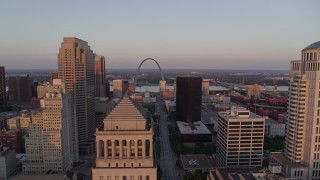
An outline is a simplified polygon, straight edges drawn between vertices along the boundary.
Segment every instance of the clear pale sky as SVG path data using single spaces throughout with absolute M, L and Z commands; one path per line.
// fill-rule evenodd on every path
M 207 1 L 184 0 L 174 1 L 121 0 L 117 1 L 82 1 L 76 0 L 60 1 L 56 0 L 52 1 L 31 0 L 25 1 L 10 0 L 0 2 L 0 65 L 4 65 L 7 69 L 40 68 L 53 69 L 57 68 L 57 56 L 58 50 L 64 37 L 76 37 L 87 41 L 96 54 L 105 56 L 107 61 L 107 68 L 123 68 L 136 69 L 144 58 L 151 57 L 159 61 L 162 68 L 230 69 L 269 69 L 284 70 L 289 69 L 290 60 L 299 59 L 301 50 L 306 46 L 320 40 L 320 0 L 271 0 L 265 1 L 261 0 Z M 146 62 L 143 68 L 157 68 L 152 62 Z

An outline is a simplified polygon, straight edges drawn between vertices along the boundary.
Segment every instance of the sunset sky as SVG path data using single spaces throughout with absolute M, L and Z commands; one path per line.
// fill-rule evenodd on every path
M 320 0 L 305 1 L 297 0 L 278 0 L 258 1 L 254 0 L 230 1 L 194 1 L 189 0 L 171 1 L 149 1 L 145 0 L 125 1 L 39 1 L 17 1 L 1 1 L 0 6 L 0 64 L 8 69 L 37 69 L 41 68 L 50 69 L 57 69 L 57 56 L 58 50 L 64 37 L 77 37 L 88 42 L 95 54 L 106 56 L 107 69 L 136 69 L 144 58 L 150 57 L 156 59 L 164 69 L 172 68 L 213 69 L 267 69 L 284 70 L 289 69 L 289 62 L 300 58 L 300 53 L 303 48 L 310 44 L 320 40 Z M 151 68 L 157 68 L 153 63 L 149 62 L 142 67 Z

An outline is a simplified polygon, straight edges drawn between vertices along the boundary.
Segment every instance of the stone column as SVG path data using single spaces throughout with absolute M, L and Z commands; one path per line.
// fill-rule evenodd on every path
M 104 154 L 104 159 L 107 159 L 108 155 L 107 152 L 108 154 L 108 146 L 107 141 L 108 140 L 104 141 L 104 147 L 105 145 Z
M 129 140 L 125 140 L 127 141 L 127 153 L 126 151 L 127 155 L 127 159 L 130 159 L 130 143 L 129 145 L 130 141 Z
M 142 140 L 142 156 L 144 160 L 146 156 L 146 140 Z
M 116 142 L 115 144 L 116 140 L 113 140 L 113 156 L 115 160 L 116 158 Z
M 150 157 L 151 159 L 153 156 L 153 144 L 152 139 L 149 139 L 150 143 L 149 142 L 150 147 L 149 150 L 150 152 L 149 151 Z
M 138 159 L 138 140 L 135 140 L 135 158 Z
M 123 140 L 120 140 L 120 159 L 123 159 Z
M 96 154 L 97 152 L 96 157 L 99 158 L 100 152 L 99 145 L 100 141 L 98 138 L 96 141 Z

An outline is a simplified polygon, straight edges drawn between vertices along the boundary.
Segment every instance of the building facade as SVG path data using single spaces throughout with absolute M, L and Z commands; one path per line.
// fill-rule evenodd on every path
M 20 130 L 14 130 L 12 131 L 4 131 L 0 132 L 0 147 L 3 146 L 11 148 L 9 149 L 14 149 L 16 153 L 23 153 L 24 151 L 24 149 L 22 139 L 22 134 Z
M 189 122 L 193 122 L 200 121 L 201 119 L 201 105 L 202 81 L 202 77 L 186 76 L 176 77 L 176 117 L 177 121 Z
M 71 96 L 65 92 L 64 84 L 60 79 L 60 83 L 55 84 L 54 81 L 55 90 L 47 93 L 45 97 L 41 101 L 41 109 L 33 111 L 31 115 L 32 121 L 29 125 L 29 132 L 25 139 L 25 148 L 26 150 L 25 159 L 22 164 L 23 166 L 23 172 L 30 174 L 43 174 L 50 170 L 53 170 L 57 172 L 64 173 L 72 168 L 72 165 L 74 161 L 73 149 L 72 132 Z
M 94 54 L 87 42 L 77 38 L 67 37 L 63 39 L 63 41 L 59 50 L 58 59 L 58 74 L 60 79 L 64 80 L 66 86 L 66 90 L 71 96 L 73 103 L 72 113 L 73 115 L 73 123 L 72 125 L 73 129 L 74 149 L 75 161 L 79 161 L 79 154 L 90 154 L 94 153 L 94 140 L 93 136 L 94 132 L 94 123 L 95 119 L 94 108 L 94 98 L 95 94 L 94 87 Z
M 106 97 L 106 85 L 105 87 L 106 80 L 105 63 L 105 57 L 103 56 L 95 56 L 94 64 L 95 82 L 95 97 Z
M 290 84 L 288 99 L 288 107 L 286 125 L 286 138 L 285 153 L 271 156 L 271 161 L 287 167 L 286 162 L 290 162 L 290 167 L 283 170 L 288 177 L 292 178 L 292 175 L 296 174 L 295 178 L 300 179 L 320 179 L 320 95 L 320 41 L 317 42 L 312 44 L 303 49 L 301 53 L 301 59 L 291 62 L 290 72 L 291 72 L 289 85 Z M 294 167 L 299 166 L 302 167 L 298 170 L 292 171 L 291 166 Z
M 142 108 L 130 99 L 127 93 L 125 93 L 124 97 L 109 115 L 104 119 L 104 129 L 101 131 L 96 131 L 96 167 L 92 169 L 93 180 L 99 180 L 103 179 L 107 180 L 116 179 L 123 180 L 121 179 L 133 180 L 153 180 L 157 178 L 157 171 L 153 157 L 153 146 L 152 139 L 153 133 L 147 122 L 145 115 L 147 113 Z
M 229 111 L 223 112 L 218 112 L 218 122 L 217 145 L 217 155 L 216 159 L 217 163 L 217 167 L 251 167 L 262 166 L 263 155 L 264 133 L 264 127 L 265 119 L 253 113 L 248 110 L 241 108 L 233 108 Z
M 0 112 L 3 111 L 7 110 L 6 109 L 6 90 L 5 75 L 5 67 L 1 66 L 0 67 Z
M 0 179 L 6 179 L 16 171 L 16 153 L 12 150 L 10 150 L 6 149 L 6 150 L 1 148 L 0 151 Z

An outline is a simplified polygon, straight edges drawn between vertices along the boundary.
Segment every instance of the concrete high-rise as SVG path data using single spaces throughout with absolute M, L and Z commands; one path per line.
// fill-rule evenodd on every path
M 192 122 L 201 121 L 201 105 L 202 99 L 201 95 L 202 87 L 202 79 L 201 77 L 189 76 L 182 76 L 176 78 L 176 120 L 179 121 L 188 122 Z
M 25 139 L 25 146 L 26 150 L 25 159 L 23 162 L 23 171 L 28 174 L 43 174 L 50 170 L 53 170 L 57 172 L 65 172 L 71 169 L 74 162 L 72 133 L 72 116 L 71 112 L 72 107 L 70 94 L 66 93 L 63 81 L 59 79 L 54 79 L 53 82 L 54 89 L 50 90 L 42 100 L 41 98 L 41 109 L 33 111 L 31 117 L 32 121 L 29 125 L 29 132 Z
M 7 110 L 6 109 L 6 90 L 5 75 L 5 67 L 1 66 L 0 67 L 0 112 L 3 111 Z
M 129 180 L 133 179 L 140 180 L 153 180 L 157 178 L 157 169 L 156 169 L 153 157 L 153 142 L 152 138 L 153 134 L 152 129 L 148 124 L 146 118 L 147 113 L 142 107 L 138 105 L 125 93 L 123 97 L 117 106 L 113 110 L 104 120 L 104 129 L 101 131 L 96 131 L 96 167 L 92 169 L 93 180 L 110 179 L 125 179 Z
M 58 59 L 58 74 L 60 79 L 64 80 L 66 87 L 66 91 L 71 94 L 72 99 L 74 107 L 72 108 L 73 120 L 73 137 L 75 144 L 74 153 L 77 157 L 74 158 L 77 162 L 79 154 L 90 154 L 94 153 L 94 140 L 92 139 L 94 134 L 94 122 L 95 118 L 94 109 L 94 98 L 95 94 L 94 87 L 94 54 L 87 42 L 80 39 L 71 37 L 63 38 L 63 41 L 59 50 Z
M 105 87 L 106 79 L 105 64 L 105 60 L 104 56 L 95 56 L 94 64 L 95 82 L 95 97 L 106 97 L 106 85 Z
M 262 166 L 263 155 L 264 133 L 264 127 L 265 119 L 243 108 L 232 108 L 230 111 L 218 113 L 218 122 L 217 145 L 217 149 L 216 162 L 218 167 L 251 167 Z
M 320 179 L 320 98 L 320 41 L 308 46 L 301 51 L 301 60 L 292 61 L 290 69 L 291 73 L 290 78 L 290 85 L 288 99 L 287 121 L 286 126 L 286 136 L 285 153 L 272 153 L 270 157 L 270 162 L 282 165 L 284 174 L 289 178 L 306 179 Z

